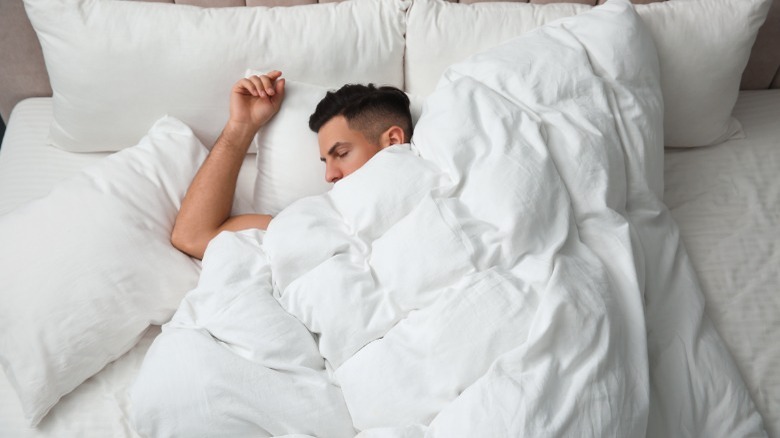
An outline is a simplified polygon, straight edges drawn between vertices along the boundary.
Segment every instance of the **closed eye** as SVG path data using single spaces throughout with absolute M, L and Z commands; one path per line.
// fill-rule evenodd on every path
M 332 147 L 328 150 L 327 155 L 336 158 L 344 158 L 348 154 L 351 149 L 351 144 L 347 142 L 335 142 Z M 323 158 L 320 159 L 324 162 L 326 160 Z

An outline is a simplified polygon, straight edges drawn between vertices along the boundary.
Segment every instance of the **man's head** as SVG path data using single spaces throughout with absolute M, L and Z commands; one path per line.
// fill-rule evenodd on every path
M 335 182 L 357 170 L 378 152 L 387 146 L 409 142 L 412 134 L 412 120 L 409 106 L 410 102 L 406 94 L 397 88 L 388 86 L 376 87 L 372 84 L 366 85 L 350 85 L 345 86 L 334 92 L 328 92 L 311 116 L 309 122 L 310 129 L 318 134 L 321 160 L 326 164 L 326 178 L 328 182 Z

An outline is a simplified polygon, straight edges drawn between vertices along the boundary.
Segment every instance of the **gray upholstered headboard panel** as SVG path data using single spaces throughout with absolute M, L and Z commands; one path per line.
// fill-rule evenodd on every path
M 52 92 L 49 83 L 39 43 L 25 12 L 22 0 L 1 0 L 0 5 L 0 116 L 6 121 L 14 105 L 24 98 L 36 96 L 50 96 Z M 742 89 L 755 89 L 780 88 L 780 0 L 774 0 L 766 22 L 760 31 L 749 62 L 742 79 Z M 156 2 L 225 7 L 234 6 L 286 6 L 317 3 L 319 0 L 142 0 Z M 596 4 L 604 0 L 530 0 L 531 3 L 547 3 L 567 1 L 573 3 Z M 646 3 L 664 0 L 632 0 L 636 3 Z M 463 3 L 473 3 L 487 0 L 459 0 Z M 320 0 L 319 2 L 337 1 L 339 0 Z M 529 1 L 527 0 L 503 0 L 507 1 Z

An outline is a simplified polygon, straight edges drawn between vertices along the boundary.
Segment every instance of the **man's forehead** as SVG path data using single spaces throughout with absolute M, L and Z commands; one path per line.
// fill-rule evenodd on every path
M 350 128 L 346 120 L 343 116 L 336 116 L 324 124 L 317 133 L 320 150 L 321 155 L 325 155 L 339 143 L 350 144 L 360 140 L 361 133 Z

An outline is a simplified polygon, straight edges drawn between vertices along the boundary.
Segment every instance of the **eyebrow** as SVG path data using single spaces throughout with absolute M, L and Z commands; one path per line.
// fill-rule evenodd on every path
M 328 151 L 326 155 L 330 155 L 333 156 L 336 148 L 343 145 L 348 145 L 351 143 L 347 142 L 343 142 L 339 141 L 333 144 L 333 145 Z M 320 161 L 324 162 L 326 161 L 324 157 L 320 157 Z

